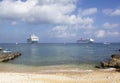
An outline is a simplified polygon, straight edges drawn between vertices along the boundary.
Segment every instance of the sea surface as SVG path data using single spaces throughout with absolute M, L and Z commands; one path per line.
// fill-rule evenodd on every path
M 42 67 L 56 67 L 54 66 L 61 67 L 72 67 L 84 69 L 92 69 L 96 67 L 94 66 L 99 66 L 101 61 L 105 61 L 109 59 L 112 54 L 116 53 L 120 53 L 118 50 L 119 48 L 120 50 L 120 43 L 112 43 L 108 45 L 106 45 L 102 43 L 83 44 L 77 44 L 72 43 L 74 44 L 68 43 L 68 44 L 63 43 L 55 44 L 40 43 L 36 44 L 0 44 L 0 47 L 4 48 L 2 49 L 7 49 L 12 51 L 15 52 L 21 52 L 22 54 L 23 55 L 13 60 L 7 62 L 1 63 L 0 64 L 0 70 L 8 69 L 12 69 L 12 67 L 16 68 L 24 68 L 22 69 L 29 67 L 35 68 Z

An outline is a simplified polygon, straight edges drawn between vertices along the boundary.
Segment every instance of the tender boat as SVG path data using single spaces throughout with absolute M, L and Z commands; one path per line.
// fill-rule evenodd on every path
M 6 53 L 12 53 L 12 51 L 8 50 L 4 50 L 1 52 Z
M 109 42 L 104 42 L 103 44 L 107 45 L 111 44 Z
M 0 50 L 2 50 L 2 47 L 0 47 Z

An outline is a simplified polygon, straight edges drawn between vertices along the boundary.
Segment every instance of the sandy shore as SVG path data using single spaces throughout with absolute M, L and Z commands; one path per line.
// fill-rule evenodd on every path
M 49 72 L 48 70 L 46 74 L 45 72 L 43 73 L 25 73 L 9 72 L 0 72 L 0 83 L 120 83 L 120 72 L 105 70 L 93 70 L 95 71 L 88 70 L 84 72 L 80 71 L 70 70 L 71 71 L 67 70 L 69 71 L 65 70 L 59 70 L 58 72 L 56 69 L 54 73 L 49 73 Z

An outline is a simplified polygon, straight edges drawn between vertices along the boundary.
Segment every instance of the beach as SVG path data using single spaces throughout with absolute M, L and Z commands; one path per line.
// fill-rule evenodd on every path
M 120 0 L 0 0 L 0 83 L 120 83 Z
M 26 72 L 28 73 L 23 72 L 25 73 L 21 72 L 23 73 L 15 72 L 0 72 L 0 83 L 119 83 L 120 81 L 120 72 L 119 72 L 112 70 L 87 70 L 83 72 L 81 71 L 70 71 L 72 70 L 64 71 L 63 70 L 59 71 L 61 70 L 57 71 L 57 70 L 52 73 L 50 71 L 46 73 L 44 72 L 45 73 L 40 72 L 42 73 L 36 73 L 34 72 L 30 73 Z

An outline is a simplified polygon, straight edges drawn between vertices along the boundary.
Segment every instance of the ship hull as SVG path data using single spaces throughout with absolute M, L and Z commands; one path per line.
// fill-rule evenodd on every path
M 92 43 L 94 42 L 88 41 L 77 41 L 77 43 Z
M 37 41 L 30 41 L 27 43 L 33 43 L 31 44 L 38 43 L 38 41 Z
M 31 44 L 35 43 L 38 43 L 38 41 L 34 41 L 30 39 L 29 40 L 28 38 L 27 43 L 33 43 Z
M 28 43 L 38 43 L 38 41 L 33 41 L 28 39 L 27 42 Z

